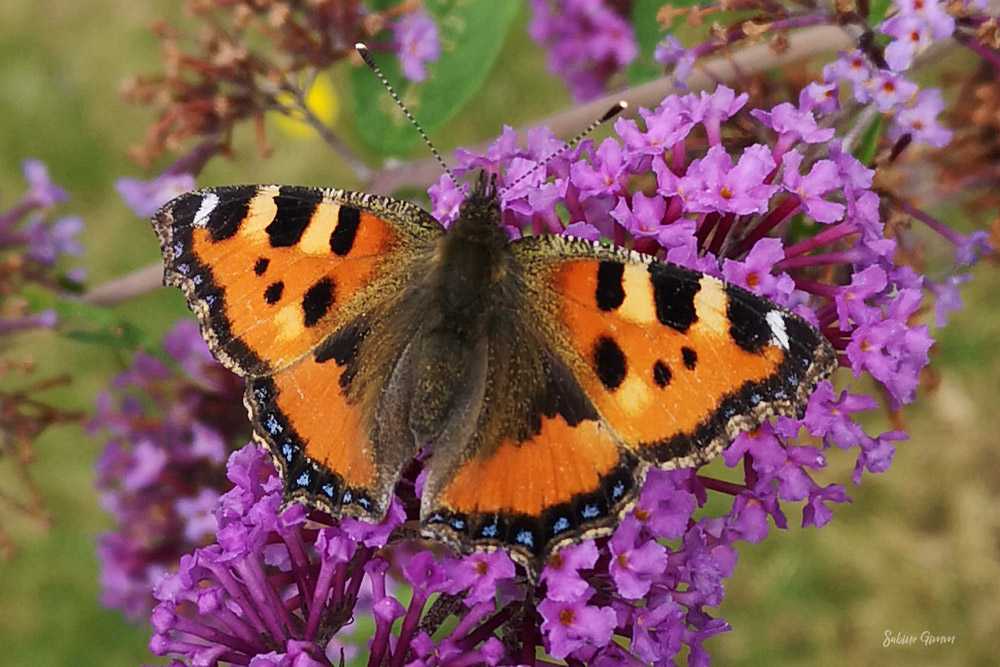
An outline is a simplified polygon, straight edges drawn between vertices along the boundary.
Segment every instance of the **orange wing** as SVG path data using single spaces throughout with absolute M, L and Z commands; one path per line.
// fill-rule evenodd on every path
M 299 187 L 254 185 L 204 189 L 183 195 L 164 206 L 152 219 L 165 260 L 164 283 L 182 288 L 217 359 L 240 375 L 262 375 L 282 369 L 302 357 L 387 290 L 387 284 L 405 279 L 398 271 L 414 253 L 424 252 L 443 230 L 429 214 L 405 202 L 344 191 Z
M 300 500 L 336 516 L 344 514 L 374 519 L 384 517 L 401 467 L 417 453 L 394 442 L 389 446 L 380 443 L 369 410 L 363 409 L 363 402 L 351 388 L 360 369 L 359 350 L 369 331 L 361 326 L 351 325 L 340 330 L 302 359 L 271 376 L 251 378 L 247 383 L 245 401 L 254 425 L 256 438 L 264 443 L 280 468 L 285 502 Z
M 231 370 L 248 377 L 245 400 L 252 419 L 256 439 L 265 445 L 281 470 L 286 501 L 299 499 L 329 512 L 377 519 L 384 516 L 399 470 L 416 453 L 396 442 L 381 444 L 374 421 L 373 394 L 388 375 L 406 337 L 404 332 L 379 330 L 379 343 L 362 356 L 361 348 L 374 314 L 386 312 L 415 272 L 426 271 L 434 241 L 444 230 L 429 214 L 405 202 L 342 191 L 282 186 L 239 186 L 207 189 L 183 195 L 169 203 L 153 217 L 165 262 L 164 283 L 182 288 L 216 357 Z
M 548 325 L 547 338 L 558 342 L 556 349 L 619 442 L 643 459 L 667 469 L 700 465 L 718 454 L 739 432 L 755 429 L 765 420 L 779 415 L 799 417 L 816 385 L 834 370 L 837 357 L 826 338 L 798 316 L 764 298 L 710 276 L 636 255 L 561 237 L 526 239 L 512 246 L 534 272 L 527 277 L 533 303 L 548 304 L 547 315 L 538 319 Z
M 463 551 L 502 546 L 534 576 L 541 570 L 546 557 L 562 545 L 587 535 L 610 532 L 635 495 L 644 470 L 635 456 L 620 447 L 613 432 L 608 429 L 579 387 L 558 361 L 540 354 L 537 365 L 517 363 L 539 352 L 526 337 L 511 344 L 491 340 L 491 363 L 501 356 L 503 347 L 514 347 L 509 367 L 502 362 L 492 368 L 475 435 L 469 443 L 436 442 L 422 499 L 421 516 L 424 533 Z M 506 394 L 519 390 L 505 383 L 516 377 L 530 385 L 530 374 L 519 372 L 532 365 L 544 382 L 515 401 L 506 401 Z M 504 419 L 513 419 L 509 426 L 503 426 Z

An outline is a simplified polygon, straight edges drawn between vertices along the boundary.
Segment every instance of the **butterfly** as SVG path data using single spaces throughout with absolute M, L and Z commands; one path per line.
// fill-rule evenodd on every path
M 700 466 L 721 452 L 735 436 L 777 416 L 801 416 L 813 389 L 836 367 L 836 355 L 826 338 L 798 315 L 744 289 L 702 273 L 619 248 L 556 235 L 530 236 L 511 241 L 501 226 L 501 205 L 494 180 L 483 172 L 448 230 L 422 208 L 402 200 L 334 189 L 256 185 L 209 188 L 185 194 L 165 205 L 152 219 L 163 252 L 165 284 L 181 287 L 217 360 L 246 379 L 245 401 L 255 434 L 280 469 L 285 502 L 300 502 L 330 514 L 379 521 L 385 516 L 400 474 L 426 446 L 430 450 L 420 503 L 420 532 L 461 552 L 502 547 L 534 577 L 560 546 L 609 533 L 634 503 L 648 470 Z

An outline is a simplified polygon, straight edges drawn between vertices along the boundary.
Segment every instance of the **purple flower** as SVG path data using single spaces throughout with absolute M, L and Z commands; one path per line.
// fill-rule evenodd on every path
M 658 167 L 659 163 L 654 163 L 659 185 L 658 192 L 666 196 L 679 195 L 683 199 L 686 210 L 696 212 L 723 212 L 741 215 L 766 212 L 771 197 L 779 188 L 764 181 L 776 166 L 767 147 L 757 144 L 746 149 L 736 164 L 721 145 L 712 146 L 704 158 L 694 160 L 683 177 L 677 178 L 671 171 Z
M 25 206 L 33 208 L 49 208 L 57 204 L 66 202 L 69 198 L 66 191 L 52 182 L 47 167 L 39 160 L 29 159 L 22 162 L 22 173 L 29 187 L 28 191 L 24 196 Z
M 620 199 L 618 205 L 611 214 L 621 225 L 635 237 L 654 237 L 658 235 L 666 209 L 666 203 L 664 199 L 658 196 L 646 197 L 641 191 L 634 194 L 632 200 L 632 211 L 624 198 Z
M 743 261 L 739 261 L 727 258 L 723 260 L 722 277 L 728 282 L 739 285 L 781 304 L 787 304 L 795 287 L 793 279 L 785 273 L 773 274 L 774 266 L 785 257 L 781 239 L 765 238 L 758 242 L 747 254 Z
M 956 261 L 959 266 L 972 266 L 976 264 L 980 255 L 984 254 L 988 254 L 994 251 L 993 245 L 990 240 L 990 233 L 985 230 L 977 230 L 966 236 L 958 243 L 956 250 Z
M 170 200 L 195 188 L 195 179 L 193 174 L 164 172 L 150 181 L 127 178 L 118 179 L 115 186 L 122 199 L 134 212 L 138 217 L 149 218 Z
M 809 215 L 818 222 L 829 223 L 836 222 L 844 217 L 845 205 L 828 201 L 822 198 L 842 185 L 838 166 L 832 160 L 820 160 L 814 163 L 807 175 L 801 175 L 799 170 L 804 157 L 796 151 L 791 151 L 783 156 L 782 184 L 787 191 L 798 196 L 802 206 Z
M 893 71 L 900 72 L 910 67 L 916 54 L 924 50 L 931 43 L 933 38 L 926 20 L 914 15 L 899 15 L 890 18 L 882 23 L 880 29 L 882 33 L 888 35 L 894 39 L 885 49 L 885 58 L 887 63 Z
M 655 576 L 663 572 L 667 562 L 666 549 L 653 539 L 639 539 L 642 523 L 633 516 L 626 516 L 609 542 L 611 557 L 609 572 L 621 596 L 627 600 L 637 600 L 643 598 L 649 591 Z
M 686 82 L 692 71 L 697 57 L 692 50 L 684 48 L 680 41 L 673 35 L 668 35 L 656 45 L 654 52 L 654 61 L 666 65 L 674 65 L 673 73 L 675 85 L 678 89 L 682 90 L 686 88 Z
M 615 611 L 610 607 L 591 606 L 585 603 L 595 591 L 588 588 L 580 597 L 572 601 L 556 601 L 548 597 L 538 604 L 538 612 L 543 619 L 541 627 L 546 636 L 549 655 L 557 659 L 564 659 L 578 649 L 588 644 L 599 647 L 607 644 L 611 639 L 616 623 Z
M 634 60 L 639 53 L 630 24 L 614 10 L 613 5 L 597 0 L 565 0 L 554 5 L 548 0 L 531 0 L 532 19 L 527 30 L 531 38 L 549 51 L 548 64 L 550 72 L 562 77 L 576 100 L 590 99 L 602 93 L 611 76 Z
M 436 23 L 425 11 L 414 11 L 404 15 L 395 25 L 395 35 L 402 74 L 411 81 L 420 82 L 426 79 L 427 73 L 424 63 L 436 61 L 440 56 L 441 47 Z
M 37 263 L 51 268 L 62 255 L 81 255 L 82 247 L 76 238 L 83 228 L 83 220 L 76 216 L 67 216 L 51 221 L 39 218 L 28 224 L 24 231 L 24 237 L 27 244 L 27 255 Z
M 132 369 L 116 378 L 111 388 L 98 396 L 97 412 L 89 427 L 91 434 L 104 430 L 109 440 L 95 467 L 102 505 L 114 517 L 117 529 L 100 537 L 98 551 L 102 569 L 102 602 L 134 619 L 151 608 L 150 583 L 163 572 L 175 567 L 181 555 L 214 536 L 216 527 L 213 515 L 225 480 L 221 470 L 228 450 L 236 443 L 246 441 L 249 429 L 244 417 L 232 408 L 243 392 L 238 382 L 211 358 L 195 323 L 185 320 L 167 335 L 165 345 L 181 368 L 189 369 L 194 381 L 177 375 L 157 360 L 139 354 Z
M 417 465 L 407 472 L 384 525 L 346 519 L 338 522 L 296 506 L 281 514 L 281 484 L 261 452 L 252 446 L 230 457 L 227 472 L 235 487 L 218 500 L 216 543 L 198 548 L 157 586 L 154 649 L 193 662 L 247 664 L 252 660 L 336 662 L 330 645 L 367 647 L 372 664 L 512 664 L 536 653 L 572 664 L 663 664 L 686 648 L 690 664 L 708 664 L 703 640 L 730 628 L 716 613 L 737 560 L 736 542 L 761 542 L 773 528 L 787 530 L 789 503 L 802 510 L 802 525 L 821 527 L 831 520 L 835 504 L 849 501 L 843 486 L 817 484 L 813 475 L 844 449 L 857 454 L 853 479 L 888 468 L 901 433 L 868 434 L 856 414 L 878 407 L 874 397 L 835 391 L 828 382 L 815 390 L 802 419 L 782 418 L 738 436 L 722 456 L 734 472 L 719 480 L 708 470 L 649 470 L 634 509 L 612 533 L 567 546 L 553 554 L 534 583 L 502 551 L 451 558 L 438 546 L 405 539 L 417 520 L 422 481 Z M 524 149 L 509 128 L 483 155 L 457 151 L 457 175 L 479 168 L 496 174 L 502 195 L 503 223 L 514 236 L 553 233 L 606 239 L 740 284 L 798 312 L 829 337 L 842 362 L 900 405 L 912 400 L 931 340 L 918 318 L 928 284 L 894 255 L 900 232 L 887 239 L 871 171 L 843 150 L 843 127 L 820 129 L 842 85 L 870 101 L 876 69 L 860 53 L 842 57 L 830 78 L 801 99 L 799 108 L 785 105 L 740 117 L 740 136 L 760 137 L 761 144 L 730 145 L 730 124 L 747 100 L 724 87 L 703 95 L 669 96 L 656 111 L 639 111 L 640 121 L 619 120 L 614 135 L 596 147 L 588 141 L 540 165 L 557 143 L 548 131 L 532 132 Z M 550 4 L 536 0 L 534 29 L 546 43 L 565 45 L 584 34 L 576 23 L 561 27 L 549 14 Z M 450 216 L 464 194 L 444 177 L 432 193 L 436 210 Z M 374 633 L 357 638 L 348 618 L 372 618 Z M 571 11 L 607 11 L 599 2 L 567 4 Z M 184 515 L 205 518 L 201 504 L 184 503 Z M 167 370 L 150 366 L 150 374 L 160 378 Z
M 648 472 L 646 481 L 632 515 L 642 523 L 645 532 L 657 538 L 673 539 L 682 535 L 687 528 L 697 504 L 696 499 L 690 491 L 688 481 L 690 471 L 664 471 L 657 469 L 652 469 Z
M 972 276 L 968 274 L 949 275 L 942 281 L 938 283 L 927 283 L 928 289 L 935 295 L 934 310 L 934 320 L 937 327 L 944 327 L 947 323 L 949 313 L 958 311 L 964 306 L 960 294 L 960 286 L 970 281 Z
M 580 570 L 592 568 L 596 563 L 599 553 L 596 546 L 592 540 L 587 540 L 578 544 L 565 547 L 555 554 L 541 574 L 541 581 L 547 585 L 547 598 L 556 601 L 567 601 L 581 598 L 590 587 L 581 574 Z
M 798 102 L 801 109 L 826 114 L 839 109 L 838 88 L 837 84 L 828 83 L 811 82 L 801 90 Z
M 901 75 L 885 71 L 879 71 L 874 73 L 871 79 L 867 80 L 864 84 L 871 100 L 875 102 L 879 109 L 884 112 L 903 106 L 917 94 L 918 88 L 915 84 L 907 80 Z
M 816 122 L 813 112 L 808 109 L 800 109 L 789 103 L 783 103 L 774 107 L 770 112 L 757 109 L 752 110 L 750 114 L 762 123 L 779 134 L 776 151 L 776 159 L 784 154 L 787 147 L 797 142 L 809 144 L 826 143 L 832 139 L 835 133 L 833 128 L 820 129 Z

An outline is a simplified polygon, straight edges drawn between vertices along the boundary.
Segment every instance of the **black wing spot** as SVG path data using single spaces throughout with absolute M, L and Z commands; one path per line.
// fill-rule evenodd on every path
M 262 257 L 258 258 L 254 266 L 254 273 L 258 276 L 262 276 L 266 272 L 269 265 L 269 259 Z
M 598 307 L 603 311 L 611 311 L 620 307 L 624 300 L 625 296 L 623 285 L 623 277 L 625 265 L 619 262 L 606 260 L 600 262 L 597 275 L 596 300 Z
M 360 210 L 342 204 L 339 209 L 337 226 L 331 234 L 330 241 L 331 252 L 339 256 L 344 256 L 348 254 L 353 246 L 360 223 Z
M 612 338 L 604 336 L 598 339 L 593 352 L 594 366 L 599 379 L 606 388 L 613 391 L 621 385 L 627 375 L 627 368 L 625 356 L 618 344 Z
M 281 280 L 268 285 L 264 292 L 264 298 L 267 303 L 272 305 L 278 302 L 282 297 L 284 288 L 284 284 Z
M 697 315 L 694 302 L 695 296 L 700 289 L 700 276 L 696 272 L 677 266 L 656 262 L 649 266 L 650 279 L 653 289 L 657 317 L 660 323 L 671 327 L 681 333 L 686 332 L 697 319 Z
M 748 293 L 744 293 L 731 285 L 726 285 L 727 303 L 727 316 L 730 323 L 729 331 L 734 342 L 743 350 L 753 353 L 759 353 L 769 341 L 772 334 L 770 326 L 765 315 L 751 306 L 751 299 L 760 299 Z
M 666 387 L 670 382 L 672 378 L 672 374 L 669 367 L 662 360 L 657 360 L 653 367 L 653 378 L 655 383 L 661 388 Z
M 689 370 L 694 370 L 697 364 L 698 356 L 695 350 L 689 347 L 682 347 L 681 352 L 684 365 Z
M 206 226 L 213 242 L 223 241 L 234 236 L 247 216 L 250 203 L 257 192 L 257 186 L 240 186 L 217 191 L 213 193 L 219 197 L 219 201 L 209 214 Z
M 334 282 L 329 278 L 324 278 L 312 285 L 303 296 L 302 305 L 305 326 L 312 327 L 328 313 L 334 302 Z
M 282 186 L 274 199 L 276 210 L 274 218 L 265 230 L 269 237 L 271 247 L 289 247 L 298 243 L 309 224 L 318 206 L 324 197 L 322 190 L 306 188 L 292 188 Z

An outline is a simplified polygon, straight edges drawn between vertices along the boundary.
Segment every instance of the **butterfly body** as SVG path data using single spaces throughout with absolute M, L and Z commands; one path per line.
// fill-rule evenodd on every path
M 247 379 L 246 400 L 257 439 L 272 453 L 284 480 L 286 501 L 301 501 L 328 513 L 377 520 L 384 516 L 401 471 L 427 446 L 430 452 L 419 510 L 422 532 L 461 551 L 502 547 L 534 574 L 560 545 L 610 532 L 634 501 L 649 467 L 674 468 L 700 465 L 715 456 L 740 432 L 778 415 L 800 415 L 813 389 L 835 366 L 835 354 L 826 339 L 798 316 L 760 297 L 706 275 L 626 251 L 557 236 L 528 237 L 508 242 L 494 186 L 483 176 L 448 231 L 423 210 L 406 202 L 337 190 L 266 186 L 209 189 L 186 194 L 165 206 L 153 219 L 165 260 L 165 282 L 183 289 L 217 358 Z

